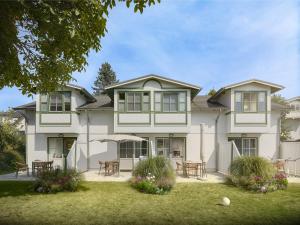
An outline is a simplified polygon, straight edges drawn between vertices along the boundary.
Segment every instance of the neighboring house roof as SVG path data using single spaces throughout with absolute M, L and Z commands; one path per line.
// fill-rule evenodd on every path
M 287 100 L 286 101 L 290 103 L 290 102 L 298 100 L 300 100 L 300 96 L 296 96 L 296 97 L 291 98 Z
M 90 101 L 91 102 L 92 102 L 96 101 L 95 97 L 89 93 L 86 89 L 80 86 L 73 84 L 67 84 L 64 86 L 76 89 L 80 91 L 80 93 L 81 93 L 87 97 Z
M 288 109 L 290 108 L 286 105 L 274 102 L 272 102 L 271 105 L 271 110 L 283 110 Z
M 216 109 L 226 109 L 227 107 L 217 102 L 213 102 L 209 101 L 210 97 L 210 96 L 207 95 L 203 96 L 198 95 L 192 100 L 191 105 L 191 109 L 194 110 L 203 110 L 207 109 L 211 110 Z
M 104 94 L 100 94 L 102 95 L 95 96 L 93 97 L 97 100 L 95 102 L 91 103 L 87 103 L 83 105 L 78 107 L 77 109 L 79 110 L 92 109 L 112 109 L 113 107 L 113 103 L 111 99 L 108 95 Z
M 163 76 L 152 74 L 148 74 L 150 75 L 147 75 L 132 79 L 117 83 L 109 86 L 104 89 L 108 90 L 113 89 L 119 87 L 133 83 L 145 80 L 153 79 L 156 80 L 160 80 L 174 84 L 188 88 L 192 89 L 193 91 L 193 96 L 196 96 L 199 92 L 201 89 L 201 87 L 196 85 L 191 84 L 176 80 L 172 79 Z
M 225 91 L 229 89 L 244 85 L 252 83 L 262 84 L 263 85 L 270 86 L 271 88 L 271 93 L 277 92 L 278 91 L 284 88 L 284 86 L 269 82 L 256 79 L 251 79 L 249 80 L 248 80 L 232 84 L 226 86 L 219 89 L 211 98 L 211 100 L 213 100 L 215 99 L 221 94 Z
M 35 101 L 30 103 L 29 103 L 19 106 L 12 108 L 15 110 L 35 110 L 36 108 L 36 103 Z
M 21 114 L 15 111 L 14 111 L 12 115 L 13 118 L 20 118 L 23 116 Z M 0 112 L 0 117 L 6 117 L 10 116 L 11 112 Z

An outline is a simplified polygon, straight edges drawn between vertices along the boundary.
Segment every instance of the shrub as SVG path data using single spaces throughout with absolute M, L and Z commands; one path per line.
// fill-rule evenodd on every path
M 41 172 L 35 182 L 34 181 L 33 189 L 38 192 L 47 193 L 54 193 L 64 191 L 75 191 L 77 190 L 82 179 L 81 174 L 79 173 L 75 170 L 67 170 L 65 171 L 60 169 L 56 169 L 54 170 Z
M 271 162 L 263 158 L 254 156 L 244 156 L 235 159 L 230 166 L 230 175 L 228 178 L 234 185 L 243 187 L 250 190 L 262 192 L 274 191 L 280 189 L 284 189 L 288 186 L 288 181 L 286 175 L 282 173 L 275 173 L 275 170 Z
M 16 162 L 23 163 L 24 163 L 24 159 L 22 155 L 18 152 L 14 150 L 10 147 L 4 150 L 4 151 L 0 153 L 0 171 L 13 171 L 15 170 L 15 166 Z
M 174 170 L 169 160 L 164 157 L 159 156 L 157 157 L 149 158 L 138 163 L 133 172 L 133 177 L 131 181 L 132 186 L 138 190 L 145 193 L 156 194 L 162 194 L 167 192 L 171 190 L 175 183 L 175 175 Z

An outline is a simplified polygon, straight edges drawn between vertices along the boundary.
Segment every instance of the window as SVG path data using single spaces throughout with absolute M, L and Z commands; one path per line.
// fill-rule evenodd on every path
M 292 110 L 295 111 L 300 111 L 300 103 L 293 103 L 290 105 Z
M 48 110 L 48 96 L 44 94 L 41 94 L 40 97 L 40 105 L 41 103 L 40 108 L 40 110 L 43 112 L 47 112 Z
M 257 155 L 257 138 L 228 138 L 229 141 L 233 141 L 232 140 L 235 142 L 236 146 L 238 149 L 240 154 L 244 156 L 253 156 Z
M 257 112 L 257 93 L 253 93 L 249 92 L 250 93 L 245 92 L 247 93 L 243 93 L 243 111 L 246 112 Z
M 158 112 L 162 112 L 160 111 L 167 112 L 185 112 L 186 110 L 186 92 L 169 92 L 165 93 L 161 92 L 156 92 L 155 95 L 155 111 Z
M 119 92 L 118 97 L 119 95 L 118 100 L 118 111 L 120 112 L 124 112 L 125 110 L 125 93 L 123 92 Z
M 62 94 L 58 93 L 52 93 L 54 94 L 50 94 L 50 111 L 63 111 L 62 108 Z
M 132 158 L 133 156 L 133 150 L 135 147 L 135 158 L 144 157 L 148 156 L 148 141 L 137 142 L 130 141 L 126 142 L 120 143 L 120 158 Z M 143 138 L 146 139 L 148 138 Z
M 71 92 L 65 92 L 63 93 L 64 101 L 64 111 L 71 111 Z
M 167 137 L 163 138 L 158 138 L 156 139 L 156 143 L 157 155 L 161 155 L 167 157 L 169 157 L 169 138 Z
M 150 109 L 150 93 L 148 92 L 144 92 L 143 95 L 143 110 L 144 112 L 148 112 Z
M 141 93 L 127 93 L 127 111 L 132 112 L 140 112 L 141 110 Z
M 57 92 L 47 95 L 41 94 L 40 97 L 40 110 L 43 112 L 51 111 L 52 112 L 60 112 L 64 111 L 68 112 L 71 111 L 71 92 Z
M 266 112 L 266 92 L 236 92 L 235 95 L 235 112 L 239 113 L 244 112 L 248 113 L 257 112 Z
M 155 110 L 156 112 L 160 112 L 161 110 L 161 93 L 159 92 L 155 92 Z

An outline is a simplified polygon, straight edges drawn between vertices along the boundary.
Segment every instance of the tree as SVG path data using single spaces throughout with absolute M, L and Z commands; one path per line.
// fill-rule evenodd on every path
M 116 75 L 111 66 L 108 62 L 104 62 L 99 69 L 98 74 L 98 75 L 95 82 L 94 83 L 94 87 L 91 88 L 93 89 L 95 95 L 98 95 L 104 92 L 105 87 L 115 83 L 117 83 L 120 81 L 116 80 Z
M 133 6 L 135 12 L 143 12 L 144 8 L 153 5 L 161 0 L 72 0 L 74 1 L 60 0 L 55 1 L 47 0 L 2 0 L 0 3 L 0 90 L 5 86 L 16 86 L 25 94 L 31 95 L 31 93 L 53 91 L 58 85 L 62 85 L 72 79 L 71 72 L 78 71 L 82 71 L 87 64 L 87 58 L 90 48 L 99 51 L 101 47 L 100 41 L 107 31 L 106 26 L 109 11 L 113 9 L 117 3 L 124 2 L 128 8 Z
M 290 129 L 286 122 L 287 120 L 286 116 L 289 111 L 287 103 L 285 98 L 279 94 L 278 95 L 274 94 L 272 97 L 272 102 L 274 102 L 278 104 L 284 105 L 286 109 L 281 112 L 281 122 L 280 133 L 280 137 L 281 141 L 284 141 L 290 139 Z
M 213 87 L 212 89 L 210 89 L 207 95 L 210 96 L 214 96 L 212 95 L 216 94 L 216 91 Z

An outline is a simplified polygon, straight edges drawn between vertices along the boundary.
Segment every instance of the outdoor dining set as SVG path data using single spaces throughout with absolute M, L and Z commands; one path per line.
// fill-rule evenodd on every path
M 106 176 L 112 175 L 118 173 L 119 176 L 119 163 L 120 165 L 119 161 L 115 160 L 111 160 L 113 161 L 99 161 L 99 170 L 98 174 L 100 175 L 102 169 L 104 169 L 105 173 L 105 177 Z
M 44 161 L 36 160 L 32 162 L 32 176 L 39 176 L 42 172 L 46 171 L 50 171 L 53 170 L 53 161 Z M 17 178 L 20 171 L 25 171 L 27 172 L 27 176 L 29 176 L 29 168 L 27 164 L 20 163 L 16 163 L 16 176 Z
M 203 177 L 207 177 L 206 166 L 206 162 L 199 162 L 187 161 L 181 162 L 183 163 L 176 162 L 176 173 L 177 175 L 181 172 L 183 176 L 184 177 L 188 178 L 191 176 L 203 178 Z

